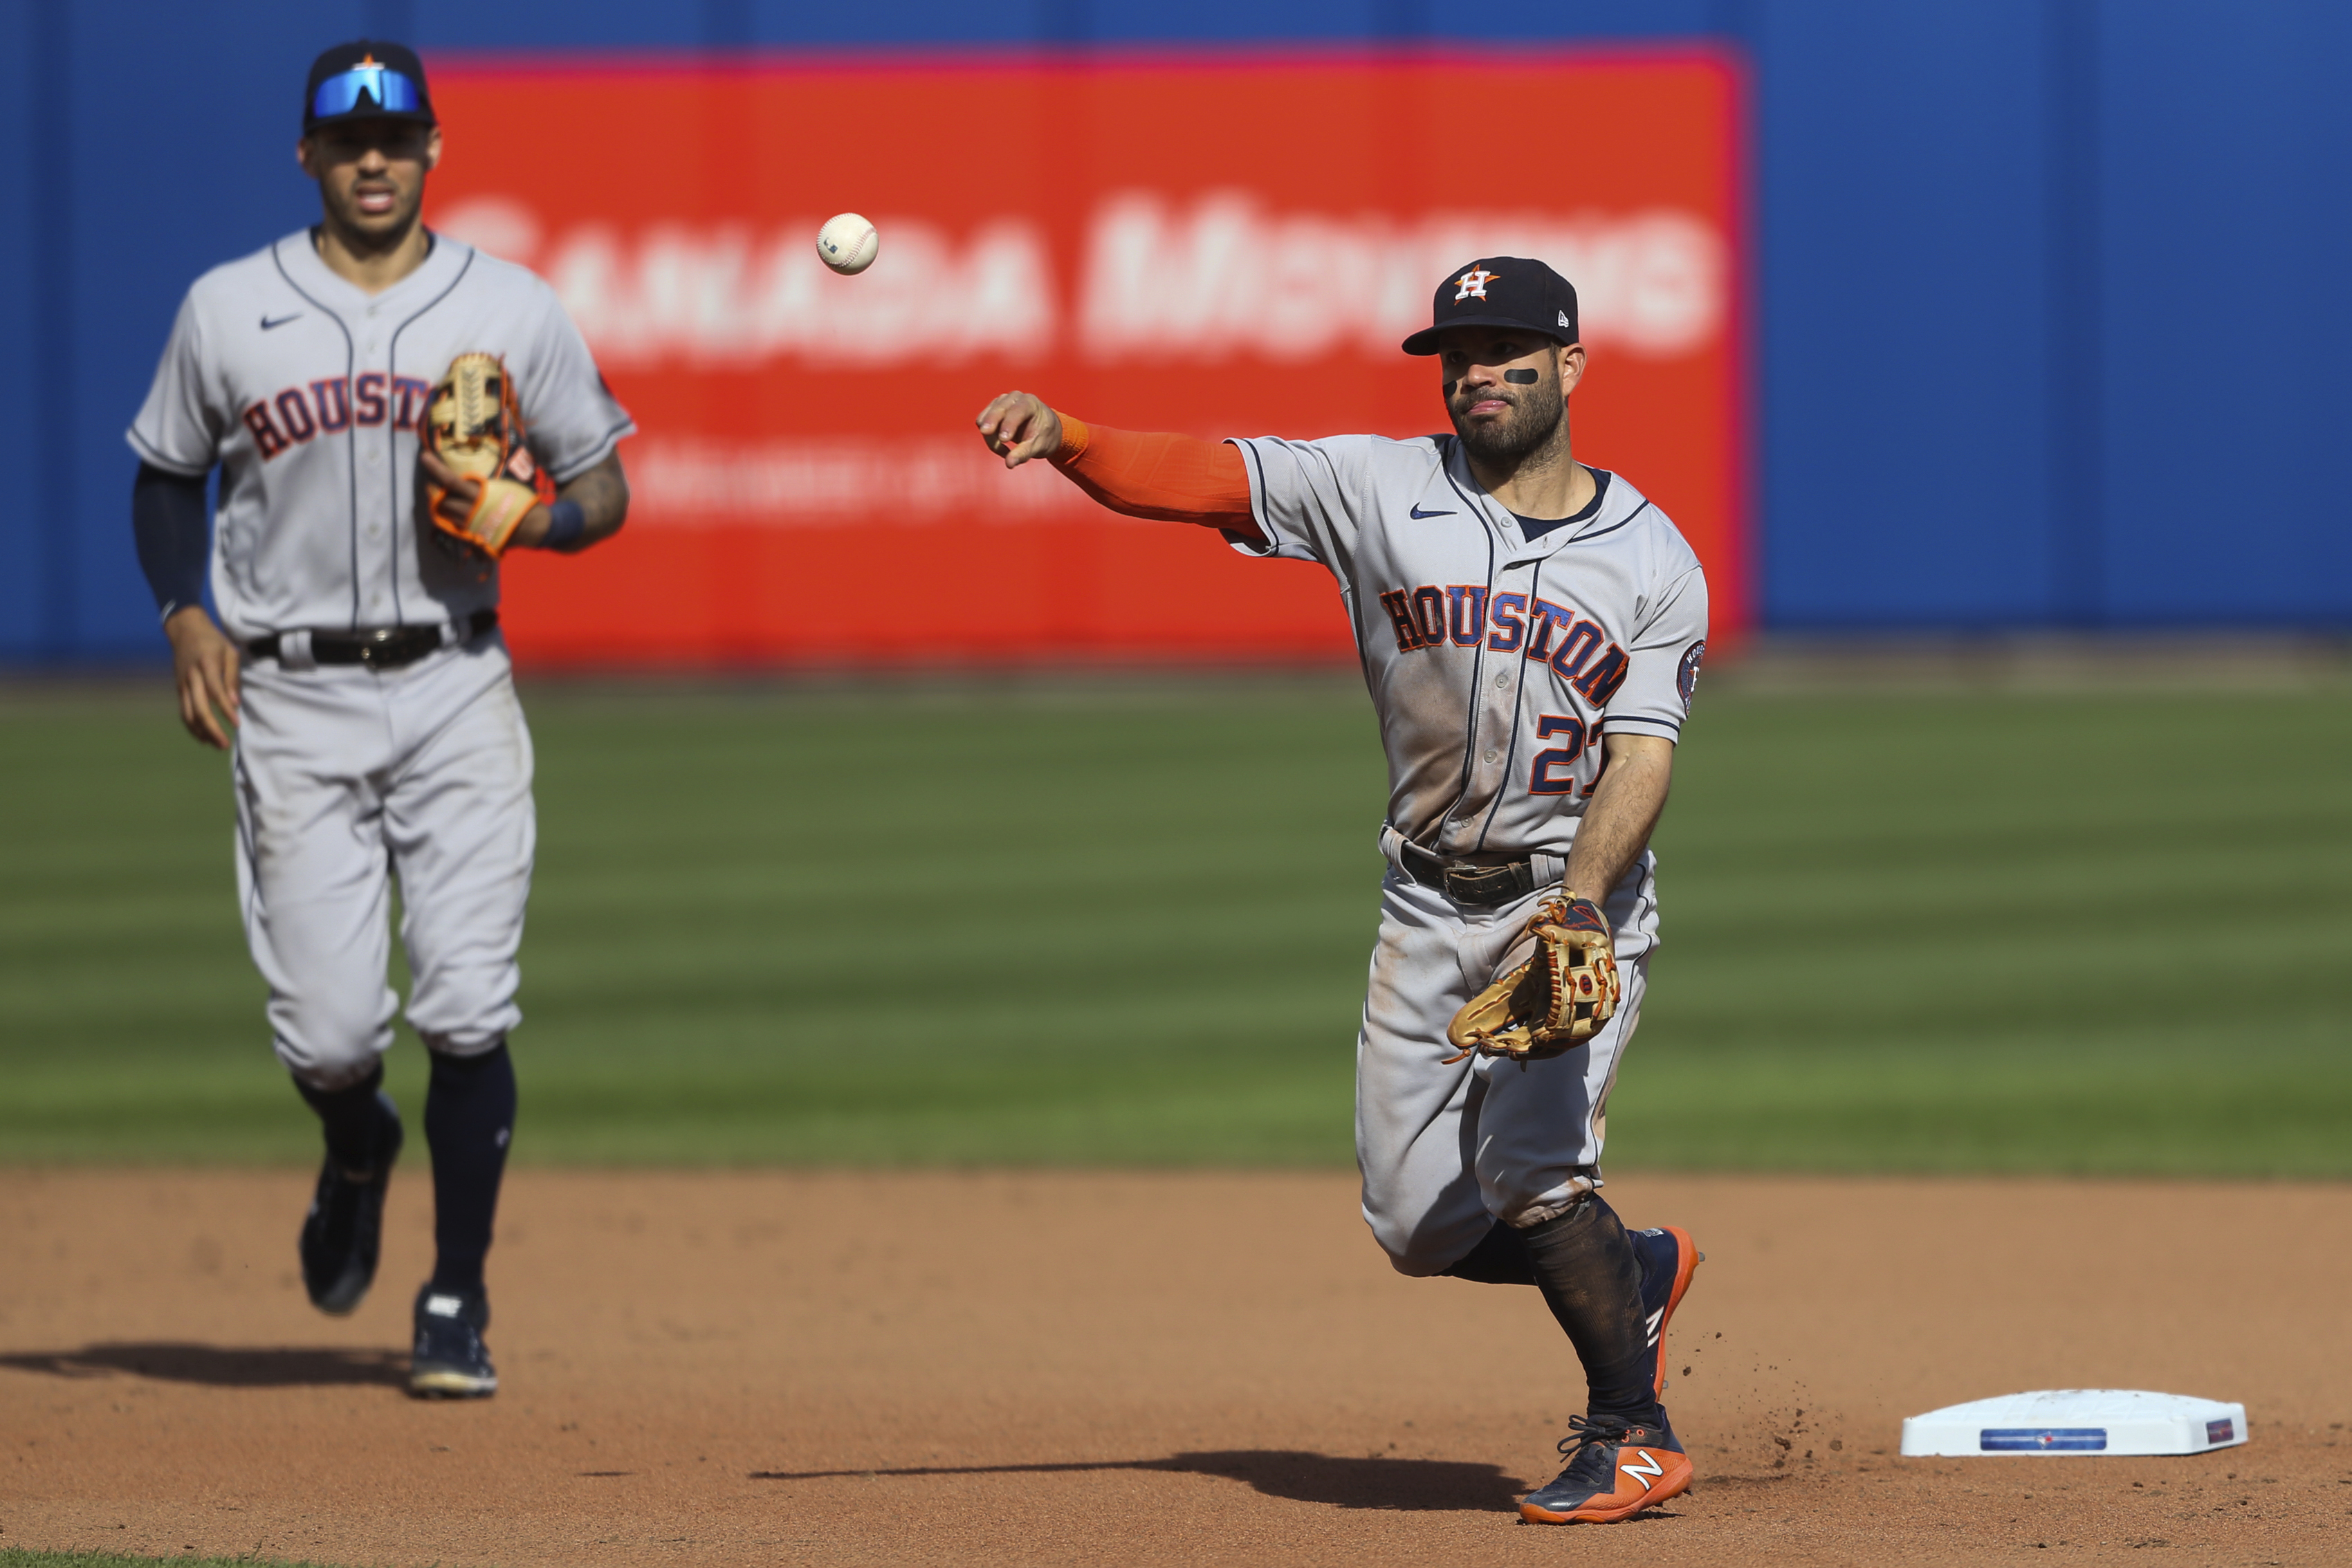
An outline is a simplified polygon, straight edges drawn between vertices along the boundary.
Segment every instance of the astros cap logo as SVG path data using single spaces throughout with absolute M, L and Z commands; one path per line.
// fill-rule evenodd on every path
M 370 93 L 380 108 L 385 104 L 386 95 L 383 86 L 383 78 L 386 68 L 381 62 L 375 61 L 371 51 L 363 54 L 363 59 L 350 69 L 350 75 L 359 78 L 356 89 Z
M 1496 279 L 1498 275 L 1480 267 L 1475 267 L 1457 280 L 1457 292 L 1454 298 L 1456 302 L 1473 297 L 1483 300 L 1486 298 L 1486 287 L 1487 283 Z

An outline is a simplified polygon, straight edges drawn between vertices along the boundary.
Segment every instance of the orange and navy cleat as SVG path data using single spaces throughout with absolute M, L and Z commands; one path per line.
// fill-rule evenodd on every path
M 1654 1424 L 1633 1425 L 1603 1418 L 1570 1417 L 1572 1435 L 1559 1445 L 1569 1464 L 1552 1482 L 1525 1497 L 1520 1505 L 1521 1517 L 1535 1523 L 1616 1522 L 1688 1490 L 1694 1469 L 1660 1407 Z
M 1641 1268 L 1640 1291 L 1652 1364 L 1652 1397 L 1662 1398 L 1666 1387 L 1665 1332 L 1672 1316 L 1690 1285 L 1697 1265 L 1705 1260 L 1688 1232 L 1677 1227 L 1663 1227 L 1628 1233 Z

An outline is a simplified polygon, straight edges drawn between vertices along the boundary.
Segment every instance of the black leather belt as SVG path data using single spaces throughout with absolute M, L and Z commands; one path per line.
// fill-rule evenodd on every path
M 380 669 L 398 668 L 412 664 L 444 646 L 444 630 L 439 624 L 369 628 L 350 632 L 312 631 L 310 634 L 311 658 L 319 665 L 361 665 Z M 495 628 L 499 622 L 496 609 L 483 609 L 456 622 L 459 643 L 472 640 Z M 247 654 L 257 659 L 280 657 L 283 633 L 273 633 L 247 643 Z
M 1477 865 L 1445 860 L 1408 841 L 1398 846 L 1403 873 L 1415 883 L 1441 888 L 1448 897 L 1460 904 L 1486 906 L 1501 905 L 1534 892 L 1537 884 L 1530 861 L 1519 861 L 1496 865 Z

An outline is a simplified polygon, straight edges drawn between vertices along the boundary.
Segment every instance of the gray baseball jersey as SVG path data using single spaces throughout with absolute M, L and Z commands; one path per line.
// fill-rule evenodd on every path
M 1670 522 L 1622 478 L 1609 475 L 1593 507 L 1534 537 L 1476 485 L 1454 437 L 1391 440 L 1357 434 L 1308 442 L 1240 440 L 1264 541 L 1240 545 L 1248 553 L 1320 561 L 1338 580 L 1380 721 L 1391 781 L 1382 852 L 1398 862 L 1397 834 L 1439 854 L 1498 853 L 1532 862 L 1538 888 L 1498 907 L 1465 905 L 1393 870 L 1386 879 L 1357 1053 L 1357 1145 L 1366 1221 L 1402 1272 L 1434 1274 L 1465 1255 L 1496 1220 L 1530 1226 L 1599 1186 L 1608 1096 L 1639 1019 L 1658 922 L 1653 857 L 1645 851 L 1604 901 L 1625 990 L 1616 1016 L 1583 1047 L 1524 1067 L 1482 1058 L 1452 1059 L 1446 1023 L 1469 998 L 1528 954 L 1525 926 L 1538 899 L 1555 889 L 1601 765 L 1604 733 L 1679 737 L 1704 652 L 1707 595 L 1699 561 Z
M 304 628 L 325 630 L 451 622 L 498 601 L 497 569 L 441 534 L 420 516 L 416 441 L 427 392 L 457 354 L 478 350 L 505 357 L 536 457 L 560 484 L 602 461 L 635 426 L 604 384 L 587 348 L 548 285 L 530 272 L 440 235 L 417 271 L 373 297 L 328 269 L 304 230 L 202 276 L 184 298 L 146 402 L 126 436 L 142 461 L 189 476 L 224 467 L 211 558 L 211 586 L 223 624 L 239 639 Z
M 1348 435 L 1305 442 L 1264 438 L 1239 440 L 1265 543 L 1237 546 L 1249 553 L 1318 561 L 1338 579 L 1380 721 L 1391 777 L 1389 821 L 1403 836 L 1435 853 L 1566 854 L 1601 769 L 1602 732 L 1678 737 L 1704 654 L 1707 602 L 1701 564 L 1671 521 L 1621 477 L 1611 475 L 1593 515 L 1527 539 L 1517 520 L 1476 485 L 1456 438 Z

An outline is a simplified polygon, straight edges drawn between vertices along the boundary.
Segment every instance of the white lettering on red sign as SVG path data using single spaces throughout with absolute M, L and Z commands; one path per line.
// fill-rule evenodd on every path
M 592 220 L 551 234 L 529 205 L 508 196 L 473 196 L 436 217 L 435 227 L 536 269 L 551 283 L 601 359 L 616 367 L 659 362 L 746 369 L 780 359 L 840 364 L 1042 360 L 1067 338 L 1092 361 L 1301 361 L 1339 353 L 1389 360 L 1404 336 L 1429 322 L 1430 284 L 1467 256 L 1519 255 L 1545 259 L 1578 287 L 1584 340 L 1641 359 L 1677 359 L 1708 347 L 1722 327 L 1729 285 L 1723 236 L 1694 213 L 1665 207 L 1632 213 L 1436 212 L 1415 218 L 1272 212 L 1247 192 L 1217 193 L 1181 207 L 1150 191 L 1110 195 L 1090 220 L 1073 287 L 1066 298 L 1042 227 L 1010 214 L 956 235 L 922 217 L 879 215 L 886 260 L 858 278 L 835 277 L 817 262 L 806 241 L 821 220 L 814 214 L 778 225 L 661 224 L 631 232 Z

